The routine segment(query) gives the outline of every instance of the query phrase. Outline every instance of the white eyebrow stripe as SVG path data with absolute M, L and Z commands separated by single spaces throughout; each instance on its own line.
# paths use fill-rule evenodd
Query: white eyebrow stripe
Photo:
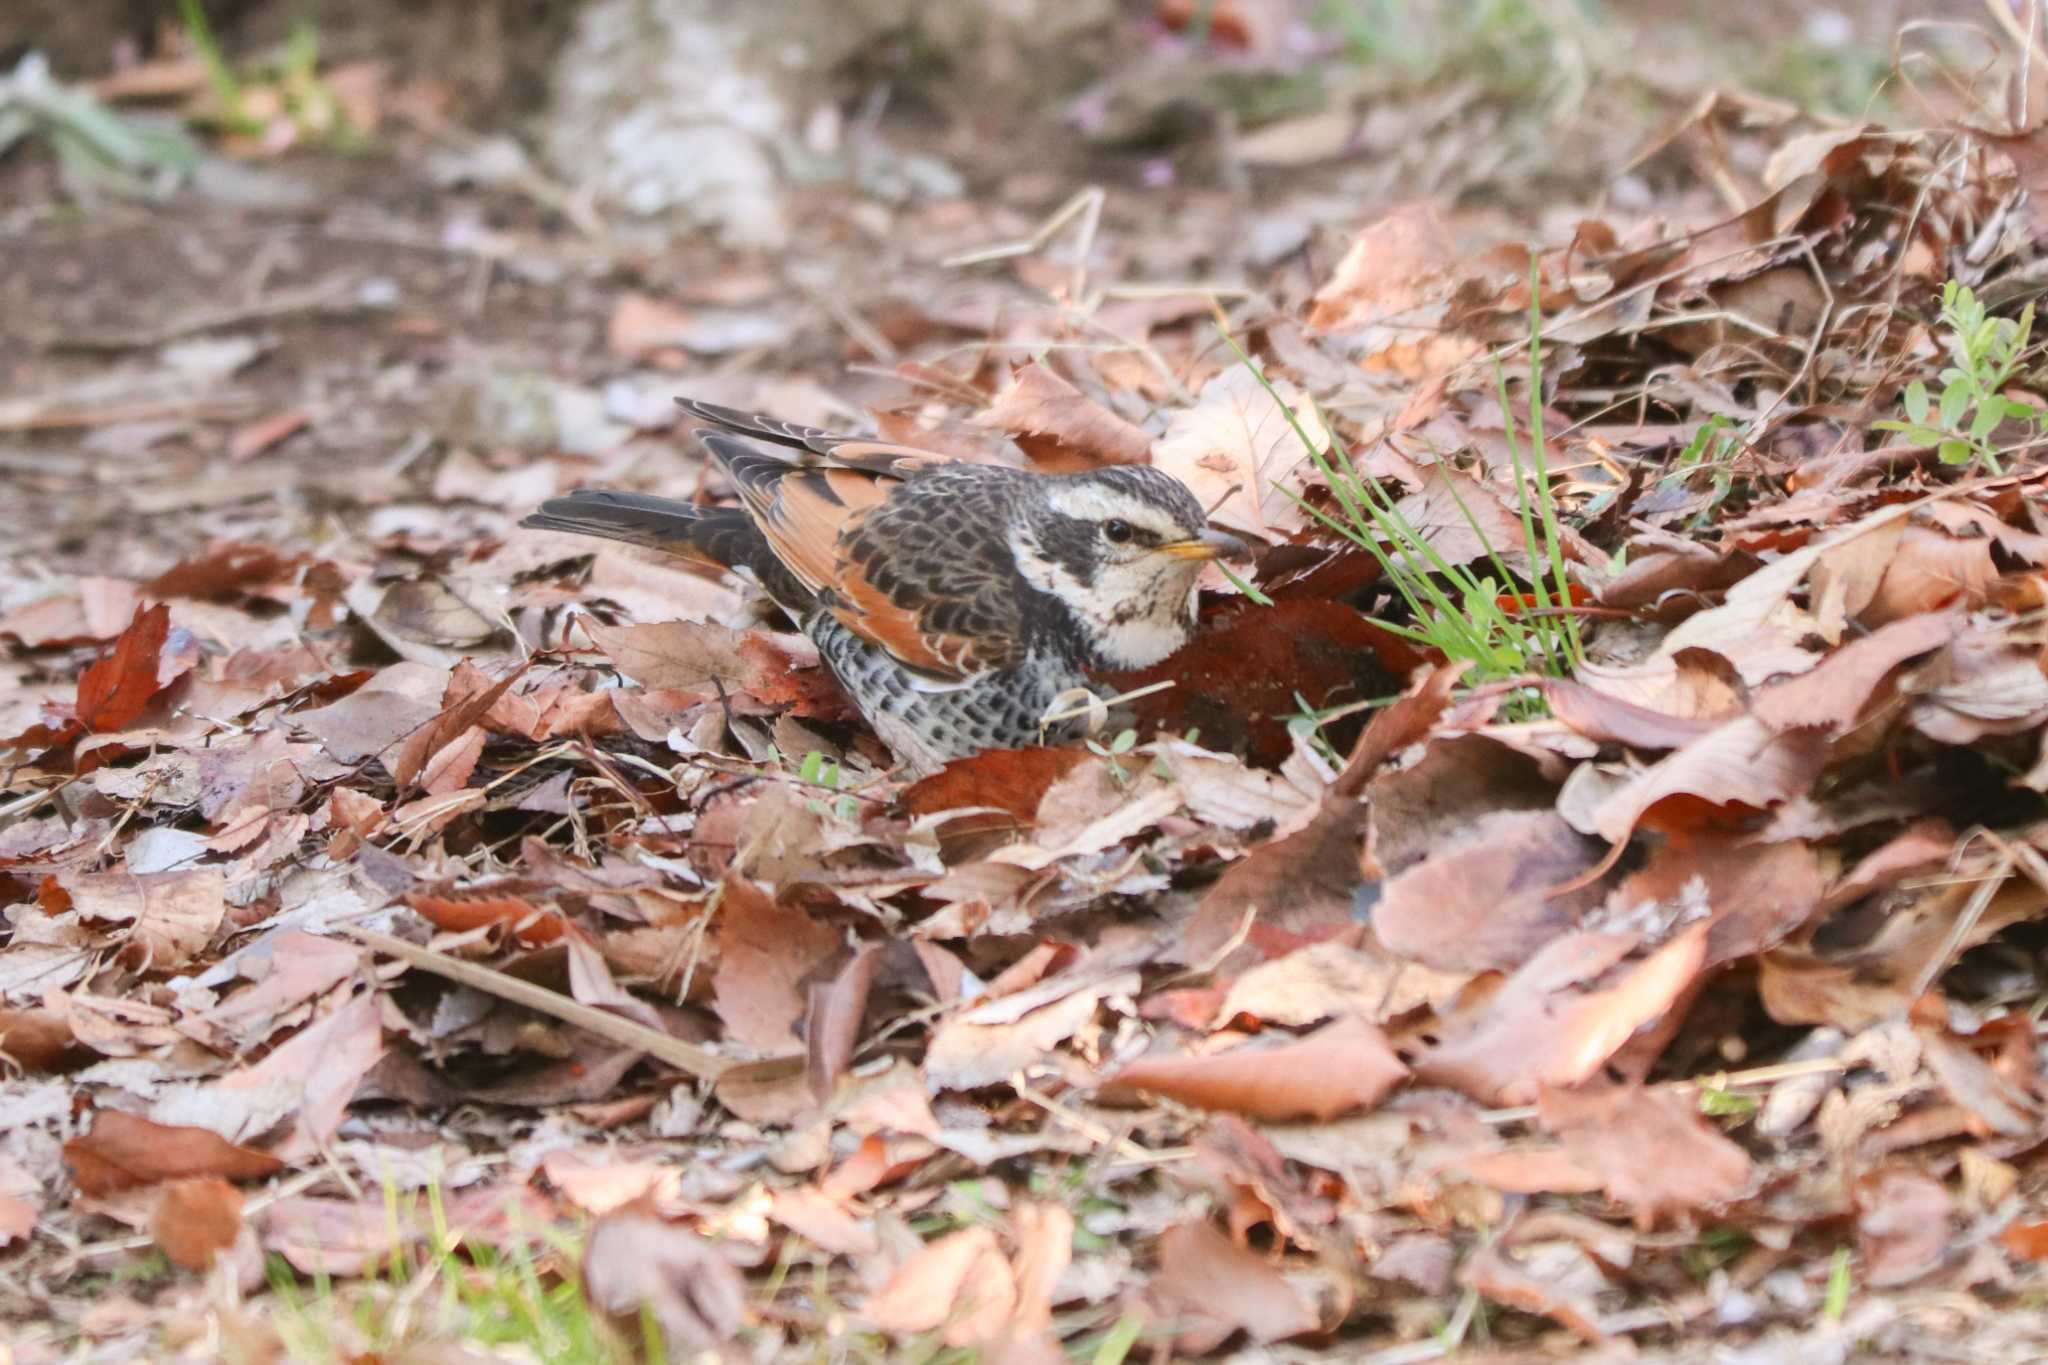
M 1059 489 L 1050 494 L 1049 503 L 1061 515 L 1080 520 L 1099 522 L 1118 517 L 1164 537 L 1172 537 L 1181 531 L 1176 522 L 1156 507 L 1116 490 L 1097 485 L 1082 484 Z

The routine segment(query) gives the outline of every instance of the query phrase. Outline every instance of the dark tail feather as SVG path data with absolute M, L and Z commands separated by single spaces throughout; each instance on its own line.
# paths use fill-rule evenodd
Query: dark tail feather
M 686 412 L 724 430 L 766 441 L 792 449 L 818 454 L 829 454 L 833 446 L 844 441 L 844 437 L 805 425 L 781 421 L 764 415 L 744 412 L 679 396 L 675 402 Z
M 811 595 L 778 559 L 745 511 L 738 508 L 703 507 L 655 496 L 610 490 L 583 489 L 549 500 L 520 523 L 527 528 L 595 536 L 617 540 L 727 568 L 748 571 L 767 594 L 796 617 L 811 606 Z
M 655 496 L 610 490 L 582 489 L 549 500 L 520 523 L 523 527 L 604 537 L 669 552 L 712 558 L 707 532 L 713 530 L 711 523 L 729 519 L 732 514 Z

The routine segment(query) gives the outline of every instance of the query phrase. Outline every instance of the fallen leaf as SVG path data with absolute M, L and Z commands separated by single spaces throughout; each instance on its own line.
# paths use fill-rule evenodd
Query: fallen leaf
M 1285 379 L 1272 380 L 1273 394 L 1248 364 L 1231 364 L 1204 385 L 1193 406 L 1175 413 L 1165 433 L 1152 448 L 1152 464 L 1186 483 L 1217 524 L 1263 537 L 1301 529 L 1307 518 L 1286 490 L 1301 495 L 1314 468 L 1310 443 L 1317 455 L 1329 450 L 1331 438 L 1309 396 Z
M 1485 1002 L 1460 1010 L 1436 1028 L 1437 1040 L 1414 1061 L 1414 1073 L 1424 1083 L 1452 1086 L 1487 1104 L 1504 1105 L 1530 1102 L 1540 1084 L 1573 1085 L 1591 1078 L 1640 1030 L 1662 1018 L 1696 980 L 1706 955 L 1707 925 L 1696 924 L 1632 966 L 1619 966 L 1639 942 L 1635 934 L 1576 932 L 1556 939 L 1500 984 Z
M 150 607 L 138 607 L 130 623 L 115 642 L 114 651 L 85 670 L 79 679 L 75 712 L 78 721 L 89 731 L 101 733 L 121 730 L 135 720 L 171 679 L 160 677 L 162 657 L 170 632 L 169 608 L 160 604 Z
M 1582 887 L 1566 895 L 1556 889 L 1576 883 L 1600 860 L 1599 846 L 1570 828 L 1553 810 L 1495 812 L 1483 816 L 1462 833 L 1435 845 L 1427 856 L 1384 881 L 1372 918 L 1374 934 L 1390 953 L 1442 972 L 1471 972 L 1519 967 L 1602 898 L 1598 886 Z
M 226 913 L 226 878 L 215 868 L 141 874 L 122 872 L 79 874 L 65 878 L 63 884 L 77 912 L 86 919 L 127 925 L 130 940 L 144 947 L 152 970 L 177 970 L 201 953 L 211 942 Z
M 1543 1089 L 1538 1096 L 1539 1120 L 1543 1128 L 1557 1135 L 1568 1158 L 1582 1169 L 1595 1173 L 1608 1197 L 1632 1211 L 1638 1230 L 1649 1231 L 1665 1219 L 1730 1204 L 1745 1195 L 1752 1180 L 1752 1162 L 1743 1150 L 1704 1122 L 1690 1093 L 1636 1086 L 1600 1086 L 1583 1090 Z
M 806 1011 L 804 982 L 840 945 L 837 932 L 800 912 L 785 909 L 744 877 L 728 877 L 723 885 L 718 914 L 718 964 L 713 975 L 713 1008 L 733 1040 L 764 1053 L 782 1053 L 798 1046 L 794 1028 Z
M 1204 1054 L 1150 1055 L 1126 1064 L 1104 1082 L 1105 1093 L 1151 1092 L 1200 1108 L 1227 1110 L 1266 1120 L 1328 1119 L 1350 1111 L 1371 1108 L 1410 1074 L 1376 1025 L 1348 1016 L 1301 1038 L 1276 1045 L 1251 1044 Z
M 194 1177 L 169 1182 L 161 1188 L 149 1219 L 149 1234 L 171 1262 L 187 1270 L 203 1271 L 211 1265 L 216 1255 L 232 1246 L 242 1230 L 243 1197 L 239 1190 L 218 1177 Z
M 1874 1288 L 1886 1288 L 1916 1281 L 1941 1263 L 1953 1244 L 1950 1223 L 1954 1204 L 1943 1185 L 1926 1174 L 1896 1165 L 1864 1176 L 1853 1184 L 1861 1278 Z
M 583 1292 L 592 1307 L 612 1318 L 634 1341 L 640 1339 L 638 1323 L 644 1312 L 660 1327 L 664 1348 L 675 1357 L 692 1357 L 715 1350 L 737 1334 L 747 1317 L 747 1290 L 740 1273 L 715 1245 L 685 1227 L 631 1208 L 603 1216 L 591 1227 L 585 1243 L 580 1276 Z
M 1574 1243 L 1552 1241 L 1521 1249 L 1515 1258 L 1496 1244 L 1483 1245 L 1467 1258 L 1458 1275 L 1459 1282 L 1491 1300 L 1518 1311 L 1549 1317 L 1590 1343 L 1603 1341 L 1606 1335 L 1595 1297 L 1606 1288 L 1606 1280 L 1590 1256 Z
M 246 462 L 277 446 L 310 425 L 313 417 L 305 409 L 289 409 L 239 426 L 230 435 L 227 447 L 228 459 L 234 463 Z
M 1158 1238 L 1159 1265 L 1149 1288 L 1167 1319 L 1192 1318 L 1211 1329 L 1202 1339 L 1210 1350 L 1239 1330 L 1261 1345 L 1314 1331 L 1319 1324 L 1313 1309 L 1271 1263 L 1252 1251 L 1234 1244 L 1206 1219 L 1193 1219 L 1170 1226 Z
M 1141 429 L 1089 398 L 1041 362 L 1020 366 L 1009 386 L 974 420 L 976 425 L 1009 433 L 1035 464 L 1050 473 L 1069 473 L 1111 464 L 1143 464 L 1149 460 L 1153 438 Z
M 170 1180 L 209 1176 L 238 1180 L 263 1179 L 285 1168 L 277 1156 L 228 1142 L 208 1128 L 166 1125 L 118 1110 L 99 1110 L 87 1134 L 64 1143 L 64 1155 L 79 1191 L 96 1198 Z
M 487 925 L 503 924 L 510 928 L 521 943 L 532 947 L 554 942 L 562 935 L 566 923 L 557 911 L 540 908 L 519 894 L 495 893 L 483 888 L 471 888 L 458 893 L 434 894 L 422 891 L 407 892 L 402 899 L 438 930 L 449 933 L 466 933 Z
M 865 1304 L 861 1313 L 880 1330 L 906 1335 L 937 1332 L 946 1345 L 962 1347 L 997 1341 L 1005 1335 L 1017 1307 L 1017 1282 L 991 1228 L 975 1225 L 945 1235 L 912 1254 Z
M 1828 736 L 1822 729 L 1771 730 L 1761 719 L 1747 715 L 1728 720 L 1643 771 L 1600 803 L 1592 813 L 1594 831 L 1616 844 L 1626 839 L 1640 822 L 1662 830 L 1689 830 L 1699 825 L 1737 821 L 1806 793 L 1826 764 Z

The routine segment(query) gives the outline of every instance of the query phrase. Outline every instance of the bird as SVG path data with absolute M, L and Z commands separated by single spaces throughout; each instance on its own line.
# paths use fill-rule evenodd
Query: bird
M 548 500 L 520 523 L 527 528 L 605 537 L 744 573 L 815 644 L 821 659 L 876 734 L 917 773 L 984 750 L 1073 741 L 1083 734 L 1099 693 L 1089 674 L 1148 668 L 1171 656 L 1194 634 L 1196 580 L 1210 561 L 1245 557 L 1249 548 L 1234 536 L 1209 528 L 1203 507 L 1185 484 L 1161 469 L 1129 463 L 1058 475 L 957 459 L 903 444 L 845 435 L 684 398 L 678 406 L 706 425 L 693 433 L 737 489 L 738 507 L 699 505 L 636 492 L 582 488 Z

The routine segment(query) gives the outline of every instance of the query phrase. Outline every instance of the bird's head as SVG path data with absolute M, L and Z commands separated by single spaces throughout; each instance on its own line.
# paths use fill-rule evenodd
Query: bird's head
M 1207 528 L 1203 508 L 1183 482 L 1150 466 L 1113 466 L 1084 473 L 1039 479 L 1011 523 L 1010 545 L 1025 580 L 1061 602 L 1074 617 L 1090 647 L 1093 666 L 1123 670 L 1149 667 L 1185 644 L 1194 627 L 1194 587 L 1203 567 L 1212 560 L 1242 557 L 1248 550 L 1238 539 Z

